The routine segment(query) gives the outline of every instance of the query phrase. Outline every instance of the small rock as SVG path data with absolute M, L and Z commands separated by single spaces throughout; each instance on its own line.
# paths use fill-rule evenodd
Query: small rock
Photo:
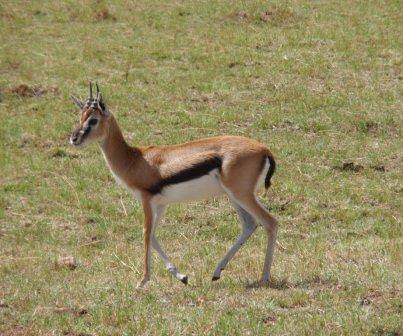
M 241 11 L 239 12 L 238 12 L 235 14 L 237 18 L 241 19 L 239 20 L 244 20 L 248 18 L 248 14 L 246 12 L 242 11 Z
M 66 256 L 68 257 L 59 257 L 57 261 L 57 266 L 62 267 L 66 267 L 72 270 L 75 270 L 73 269 L 77 268 L 77 263 L 74 257 L 70 256 Z
M 362 306 L 366 306 L 371 304 L 373 302 L 368 298 L 366 297 L 362 299 L 360 303 Z

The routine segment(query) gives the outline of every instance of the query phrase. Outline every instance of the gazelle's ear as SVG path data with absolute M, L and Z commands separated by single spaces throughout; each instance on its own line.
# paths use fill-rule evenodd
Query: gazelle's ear
M 108 116 L 110 113 L 108 108 L 103 100 L 103 98 L 99 88 L 98 83 L 96 83 L 96 101 L 97 101 L 103 115 Z
M 98 103 L 101 109 L 102 114 L 105 114 L 103 115 L 107 116 L 111 113 L 110 112 L 107 106 L 103 100 L 102 97 L 101 93 L 99 93 L 99 98 Z
M 84 105 L 84 103 L 76 97 L 73 95 L 71 95 L 71 98 L 76 105 L 81 109 L 83 109 Z

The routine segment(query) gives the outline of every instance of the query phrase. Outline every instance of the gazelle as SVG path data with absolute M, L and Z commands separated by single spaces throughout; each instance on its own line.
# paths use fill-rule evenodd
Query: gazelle
M 81 110 L 80 126 L 71 134 L 70 143 L 75 146 L 98 142 L 108 166 L 117 182 L 125 186 L 142 204 L 144 212 L 144 275 L 137 287 L 142 287 L 150 280 L 151 256 L 151 246 L 155 249 L 172 275 L 186 285 L 189 279 L 177 269 L 166 254 L 155 236 L 155 230 L 168 205 L 172 203 L 192 201 L 227 194 L 239 217 L 242 229 L 240 236 L 219 262 L 214 271 L 212 281 L 219 280 L 222 271 L 240 248 L 253 233 L 260 221 L 268 236 L 268 241 L 261 280 L 261 284 L 267 284 L 269 280 L 278 226 L 277 221 L 262 205 L 256 198 L 255 191 L 263 182 L 267 189 L 270 185 L 270 181 L 275 169 L 275 161 L 270 151 L 263 145 L 251 139 L 237 136 L 218 136 L 170 146 L 131 147 L 127 144 L 115 118 L 104 102 L 98 86 L 95 99 L 92 92 L 92 85 L 90 82 L 90 97 L 84 102 L 73 96 L 73 101 Z

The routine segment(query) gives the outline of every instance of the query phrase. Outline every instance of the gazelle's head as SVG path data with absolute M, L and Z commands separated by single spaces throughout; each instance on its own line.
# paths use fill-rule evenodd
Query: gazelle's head
M 74 96 L 70 96 L 74 102 L 81 111 L 80 123 L 76 130 L 70 135 L 70 143 L 75 146 L 79 146 L 84 144 L 88 144 L 97 141 L 103 141 L 106 134 L 110 113 L 104 102 L 101 94 L 99 90 L 98 84 L 96 84 L 96 95 L 94 99 L 92 89 L 92 84 L 90 81 L 90 94 L 88 99 L 84 102 Z

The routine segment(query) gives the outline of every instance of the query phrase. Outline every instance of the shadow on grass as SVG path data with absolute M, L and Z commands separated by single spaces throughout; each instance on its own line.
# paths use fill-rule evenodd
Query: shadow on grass
M 285 290 L 295 288 L 304 289 L 311 288 L 336 287 L 336 288 L 341 286 L 336 280 L 330 279 L 324 279 L 318 276 L 308 278 L 298 281 L 294 282 L 290 282 L 287 278 L 271 278 L 271 279 L 268 285 L 262 285 L 259 281 L 249 282 L 245 282 L 244 285 L 245 289 L 268 288 L 279 290 Z
M 288 279 L 285 278 L 281 279 L 272 278 L 269 283 L 270 284 L 262 285 L 260 281 L 248 282 L 244 283 L 245 290 L 246 289 L 269 288 L 274 289 L 281 290 L 285 290 L 293 287 L 291 283 L 289 283 Z

